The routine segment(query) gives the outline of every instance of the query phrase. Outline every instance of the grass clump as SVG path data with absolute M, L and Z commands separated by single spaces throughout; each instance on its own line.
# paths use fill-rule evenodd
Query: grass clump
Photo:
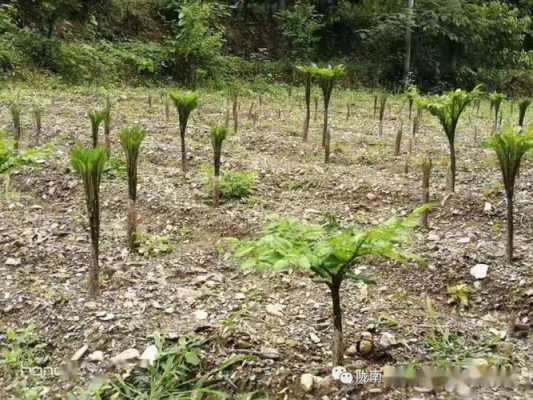
M 245 198 L 251 195 L 254 187 L 257 181 L 257 174 L 253 171 L 225 171 L 220 175 L 218 180 L 220 196 L 224 199 L 228 200 Z M 211 171 L 205 170 L 204 174 L 205 176 L 205 182 L 206 188 L 209 193 L 213 193 L 214 187 L 214 180 Z

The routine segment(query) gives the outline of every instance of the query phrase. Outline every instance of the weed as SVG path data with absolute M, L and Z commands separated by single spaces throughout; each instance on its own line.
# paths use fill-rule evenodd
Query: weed
M 138 253 L 146 255 L 155 255 L 166 254 L 170 253 L 174 250 L 174 246 L 170 242 L 169 237 L 167 236 L 152 235 L 147 233 L 137 233 L 136 238 L 136 243 L 138 247 Z

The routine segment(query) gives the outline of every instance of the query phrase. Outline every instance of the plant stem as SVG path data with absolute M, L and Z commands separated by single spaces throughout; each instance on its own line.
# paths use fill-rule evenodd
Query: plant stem
M 333 366 L 343 365 L 344 353 L 342 321 L 342 310 L 340 302 L 340 288 L 342 281 L 339 277 L 333 277 L 330 287 L 333 310 L 333 341 L 332 356 Z
M 506 249 L 507 261 L 512 264 L 513 259 L 514 237 L 514 198 L 513 194 L 508 194 L 507 197 L 507 240 Z

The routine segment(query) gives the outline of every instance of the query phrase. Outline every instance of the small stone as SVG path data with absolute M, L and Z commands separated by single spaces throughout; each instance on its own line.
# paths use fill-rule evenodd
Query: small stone
M 279 317 L 283 317 L 283 309 L 284 307 L 280 304 L 268 304 L 266 307 L 266 312 L 270 314 Z
M 396 338 L 393 334 L 386 332 L 384 332 L 381 336 L 379 344 L 384 348 L 388 348 L 397 344 Z
M 235 297 L 236 300 L 243 300 L 247 297 L 246 296 L 244 293 L 240 292 L 236 294 Z
M 87 350 L 89 345 L 85 344 L 77 351 L 74 354 L 71 358 L 71 361 L 77 361 L 81 359 Z
M 355 356 L 357 353 L 357 346 L 354 344 L 353 344 L 347 348 L 345 352 L 346 355 L 349 356 Z
M 472 240 L 468 237 L 463 237 L 457 240 L 457 242 L 461 244 L 466 244 L 470 242 Z
M 489 266 L 486 264 L 477 264 L 470 269 L 470 274 L 476 279 L 484 279 L 487 275 Z
M 488 202 L 485 202 L 484 208 L 484 212 L 487 213 L 489 213 L 492 209 L 492 204 Z
M 314 384 L 314 377 L 312 374 L 306 373 L 302 375 L 300 379 L 300 383 L 302 387 L 305 392 L 311 392 L 313 388 Z
M 321 340 L 320 339 L 315 333 L 311 332 L 309 336 L 310 336 L 311 341 L 316 344 L 320 343 Z
M 153 366 L 155 362 L 158 358 L 159 357 L 159 353 L 157 347 L 154 345 L 149 345 L 140 357 L 141 363 L 141 367 L 146 368 L 149 366 Z
M 368 200 L 372 201 L 376 199 L 378 197 L 375 194 L 371 193 L 367 193 L 366 197 L 367 197 Z
M 21 264 L 21 259 L 19 258 L 14 258 L 8 257 L 5 262 L 5 265 L 10 266 L 17 266 Z
M 104 357 L 104 355 L 102 351 L 94 351 L 94 352 L 88 355 L 88 360 L 93 361 L 103 361 Z
M 140 355 L 138 350 L 134 349 L 135 348 L 130 348 L 111 358 L 111 362 L 116 365 L 121 364 L 123 364 L 129 361 L 139 358 Z
M 206 320 L 208 317 L 208 313 L 204 310 L 198 310 L 194 312 L 194 316 L 196 320 Z
M 431 232 L 433 233 L 429 233 L 427 238 L 428 238 L 429 241 L 438 241 L 440 240 L 440 236 L 438 234 Z

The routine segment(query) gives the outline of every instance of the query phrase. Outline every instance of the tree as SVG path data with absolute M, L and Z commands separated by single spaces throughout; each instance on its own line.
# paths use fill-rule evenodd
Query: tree
M 299 1 L 290 9 L 286 9 L 279 12 L 276 15 L 280 25 L 282 36 L 284 40 L 284 46 L 288 54 L 292 59 L 309 60 L 316 54 L 316 46 L 320 38 L 317 33 L 323 26 L 320 20 L 322 15 L 317 14 L 315 10 L 315 6 L 305 1 Z
M 323 127 L 322 144 L 325 149 L 325 162 L 329 164 L 330 148 L 330 134 L 328 126 L 328 122 L 329 106 L 335 81 L 343 75 L 345 70 L 344 65 L 340 64 L 335 66 L 329 66 L 324 68 L 313 65 L 310 71 L 312 76 L 318 83 L 322 91 L 324 106 L 324 118 Z
M 481 91 L 481 86 L 476 86 L 473 90 L 469 92 L 459 89 L 446 93 L 442 95 L 428 98 L 419 98 L 418 103 L 422 108 L 427 110 L 438 119 L 447 137 L 449 144 L 450 159 L 449 182 L 449 188 L 450 192 L 455 192 L 456 163 L 455 139 L 458 122 L 461 115 L 465 109 L 474 99 L 480 95 Z
M 137 222 L 136 199 L 137 201 L 137 180 L 138 158 L 141 144 L 145 137 L 146 133 L 143 128 L 137 127 L 136 127 L 122 129 L 119 134 L 120 142 L 126 157 L 127 164 L 128 184 L 128 195 L 129 199 L 128 206 L 127 231 L 127 240 L 130 251 L 134 251 L 136 246 Z
M 99 198 L 101 177 L 106 160 L 105 148 L 99 147 L 87 149 L 76 144 L 71 153 L 71 163 L 74 169 L 80 174 L 83 181 L 85 192 L 90 231 L 91 247 L 91 260 L 89 272 L 89 293 L 93 298 L 98 294 L 99 288 L 99 246 L 100 224 L 100 203 Z
M 344 280 L 368 281 L 367 277 L 353 272 L 352 268 L 366 256 L 380 256 L 401 262 L 415 258 L 401 247 L 408 241 L 410 230 L 419 222 L 421 212 L 428 206 L 424 206 L 416 210 L 406 218 L 393 218 L 382 224 L 363 230 L 353 226 L 342 228 L 307 223 L 291 217 L 275 219 L 263 229 L 258 239 L 245 241 L 235 239 L 230 242 L 233 250 L 233 255 L 244 269 L 254 269 L 264 272 L 277 272 L 287 270 L 294 270 L 310 274 L 317 278 L 319 282 L 327 285 L 330 291 L 333 311 L 333 335 L 332 358 L 334 366 L 343 365 L 344 351 L 340 290 Z
M 221 162 L 222 145 L 227 136 L 228 132 L 227 127 L 221 127 L 217 126 L 212 128 L 211 133 L 211 141 L 213 149 L 214 155 L 214 165 L 213 188 L 213 206 L 218 208 L 220 197 L 219 183 Z
M 186 173 L 187 169 L 186 151 L 185 144 L 185 137 L 188 120 L 191 112 L 198 107 L 198 95 L 194 92 L 184 92 L 170 91 L 169 96 L 174 103 L 178 113 L 180 138 L 181 142 L 181 164 L 183 173 Z
M 208 77 L 212 79 L 216 78 L 223 66 L 223 56 L 222 52 L 224 29 L 218 20 L 225 15 L 225 10 L 221 5 L 199 0 L 186 0 L 181 4 L 178 21 L 174 21 L 175 35 L 171 42 L 171 53 L 174 57 L 175 77 L 184 81 L 191 85 L 195 85 L 199 78 Z
M 304 99 L 305 97 L 306 112 L 303 127 L 303 140 L 306 141 L 308 140 L 308 136 L 310 120 L 311 98 L 311 81 L 313 69 L 313 65 L 309 66 L 296 66 L 296 69 L 304 75 L 305 94 Z
M 493 149 L 496 153 L 499 163 L 504 183 L 507 205 L 507 240 L 506 253 L 508 262 L 511 263 L 513 259 L 514 225 L 514 189 L 516 180 L 519 174 L 520 165 L 523 157 L 529 150 L 533 149 L 533 128 L 530 128 L 526 133 L 522 134 L 514 132 L 512 127 L 508 126 L 500 133 L 489 137 L 485 142 L 485 146 Z
M 100 124 L 106 119 L 106 111 L 104 110 L 102 111 L 93 111 L 88 113 L 88 116 L 90 120 L 91 124 L 92 142 L 93 148 L 96 148 L 98 145 L 98 133 Z

